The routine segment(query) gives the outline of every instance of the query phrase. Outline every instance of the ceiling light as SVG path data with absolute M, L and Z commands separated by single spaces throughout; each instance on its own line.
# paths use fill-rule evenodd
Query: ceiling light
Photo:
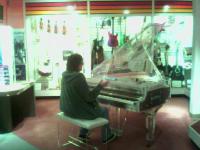
M 131 12 L 128 10 L 124 10 L 123 13 L 125 14 L 129 14 Z
M 163 5 L 163 11 L 166 12 L 170 9 L 170 6 L 169 5 L 165 5 L 164 7 Z

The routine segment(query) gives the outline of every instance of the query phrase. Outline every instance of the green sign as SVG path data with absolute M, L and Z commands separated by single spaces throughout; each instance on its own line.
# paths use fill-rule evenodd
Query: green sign
M 4 6 L 0 5 L 0 20 L 3 20 L 3 7 Z

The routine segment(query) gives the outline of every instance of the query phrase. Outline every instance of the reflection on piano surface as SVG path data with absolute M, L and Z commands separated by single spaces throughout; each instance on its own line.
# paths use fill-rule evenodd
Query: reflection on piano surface
M 99 102 L 112 105 L 118 108 L 123 108 L 130 111 L 139 112 L 144 112 L 146 116 L 146 122 L 147 134 L 146 138 L 148 142 L 152 142 L 154 138 L 155 126 L 155 117 L 156 113 L 160 107 L 164 104 L 169 96 L 170 90 L 169 86 L 166 83 L 164 77 L 160 73 L 154 63 L 152 59 L 154 53 L 154 49 L 153 45 L 160 44 L 155 39 L 158 34 L 162 31 L 161 25 L 157 24 L 151 24 L 143 28 L 141 32 L 121 47 L 116 49 L 111 59 L 106 60 L 96 67 L 93 71 L 93 77 L 88 79 L 87 80 L 90 88 L 92 88 L 98 84 L 101 79 L 109 80 L 109 83 L 107 87 L 103 89 L 98 97 Z

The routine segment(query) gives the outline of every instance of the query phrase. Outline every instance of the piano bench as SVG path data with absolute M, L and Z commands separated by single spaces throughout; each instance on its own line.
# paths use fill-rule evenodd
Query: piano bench
M 82 119 L 72 118 L 68 116 L 64 115 L 64 112 L 61 112 L 57 113 L 57 118 L 61 119 L 60 120 L 68 122 L 74 125 L 79 127 L 84 128 L 90 131 L 93 129 L 104 126 L 104 125 L 109 123 L 109 121 L 107 119 L 103 118 L 98 118 L 91 120 Z M 60 147 L 64 147 L 70 145 L 70 144 L 74 146 L 79 147 L 83 149 L 87 149 L 90 148 L 95 149 L 99 149 L 96 146 L 88 144 L 87 141 L 83 141 L 78 138 L 74 137 L 70 135 L 69 134 L 67 142 L 61 145 L 60 143 L 59 136 L 60 138 L 59 125 L 58 123 L 58 137 L 57 139 L 59 148 Z

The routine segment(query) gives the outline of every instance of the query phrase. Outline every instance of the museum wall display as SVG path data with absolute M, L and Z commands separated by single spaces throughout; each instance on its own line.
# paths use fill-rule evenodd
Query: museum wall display
M 83 72 L 88 78 L 92 75 L 90 71 L 107 59 L 111 58 L 116 49 L 122 46 L 139 32 L 140 32 L 142 27 L 152 22 L 162 24 L 162 31 L 155 38 L 158 42 L 153 45 L 154 49 L 155 49 L 152 55 L 154 62 L 160 71 L 173 86 L 174 87 L 187 87 L 190 83 L 191 57 L 186 55 L 188 50 L 191 49 L 192 31 L 192 18 L 191 14 L 192 10 L 192 6 L 190 1 L 178 1 L 174 2 L 168 1 L 156 1 L 153 3 L 150 1 L 141 2 L 137 1 L 115 1 L 91 1 L 88 3 L 85 1 L 75 2 L 77 1 L 65 2 L 37 2 L 27 1 L 25 4 L 25 9 L 26 17 L 25 22 L 27 53 L 28 69 L 27 79 L 36 81 L 36 85 L 35 88 L 40 91 L 60 90 L 60 83 L 61 75 L 64 70 L 68 55 L 72 53 L 79 53 L 84 56 L 84 67 Z M 111 9 L 113 5 L 118 6 L 114 9 Z M 55 51 L 57 55 L 55 57 Z M 185 30 L 189 28 L 190 30 Z
M 67 56 L 73 53 L 79 53 L 83 56 L 85 65 L 84 66 L 84 74 L 90 74 L 90 60 L 88 60 L 89 54 L 88 40 L 89 40 L 87 36 L 89 35 L 87 21 L 87 16 L 79 16 L 75 14 L 73 15 L 53 15 L 35 16 L 31 16 L 26 18 L 26 37 L 29 65 L 29 79 L 36 81 L 36 88 L 42 90 L 55 89 L 53 90 L 59 89 L 62 72 L 66 69 Z

